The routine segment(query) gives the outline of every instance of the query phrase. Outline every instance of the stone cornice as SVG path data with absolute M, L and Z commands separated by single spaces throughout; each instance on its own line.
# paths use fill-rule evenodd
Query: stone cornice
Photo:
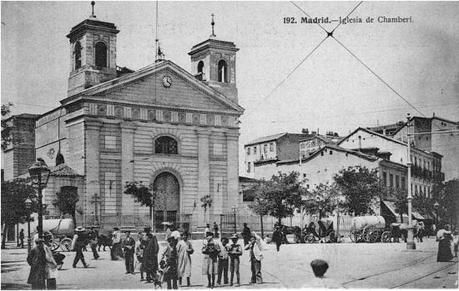
M 87 116 L 84 120 L 85 128 L 88 130 L 99 130 L 103 124 L 103 122 L 98 119 L 94 118 L 88 118 Z

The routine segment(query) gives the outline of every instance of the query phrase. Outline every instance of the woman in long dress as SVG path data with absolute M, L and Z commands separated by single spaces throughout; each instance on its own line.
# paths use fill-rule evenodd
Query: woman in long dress
M 185 233 L 182 234 L 182 239 L 178 242 L 177 246 L 178 256 L 178 272 L 179 284 L 182 285 L 182 278 L 186 278 L 188 288 L 191 284 L 190 280 L 191 274 L 191 255 L 194 251 L 191 243 L 188 239 L 188 235 Z
M 451 248 L 452 244 L 451 243 L 453 238 L 450 230 L 450 226 L 447 224 L 444 229 L 442 229 L 438 230 L 437 235 L 437 240 L 439 241 L 438 248 L 437 262 L 447 262 L 452 260 L 453 258 L 453 254 Z

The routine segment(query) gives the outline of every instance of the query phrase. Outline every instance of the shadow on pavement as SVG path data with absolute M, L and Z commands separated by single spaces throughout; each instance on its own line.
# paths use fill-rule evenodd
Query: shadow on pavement
M 1 283 L 1 289 L 4 290 L 19 290 L 30 289 L 30 286 L 32 286 L 28 284 L 10 283 Z

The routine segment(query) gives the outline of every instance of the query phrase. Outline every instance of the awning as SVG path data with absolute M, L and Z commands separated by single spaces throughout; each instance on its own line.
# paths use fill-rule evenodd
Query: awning
M 386 207 L 396 218 L 400 216 L 399 215 L 395 210 L 395 206 L 393 202 L 383 200 L 382 202 L 383 202 Z
M 425 218 L 416 211 L 412 210 L 412 217 L 417 220 L 425 220 Z

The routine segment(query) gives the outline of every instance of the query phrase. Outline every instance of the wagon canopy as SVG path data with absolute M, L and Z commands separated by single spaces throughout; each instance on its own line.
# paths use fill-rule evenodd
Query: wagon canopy
M 74 228 L 75 228 L 73 221 L 70 217 L 65 219 L 47 219 L 43 220 L 43 231 L 48 231 L 52 233 L 54 235 L 65 235 L 72 236 L 74 232 Z
M 366 227 L 373 226 L 371 227 L 381 228 L 385 228 L 385 219 L 381 216 L 360 216 L 352 219 L 351 228 L 351 230 L 361 230 Z

